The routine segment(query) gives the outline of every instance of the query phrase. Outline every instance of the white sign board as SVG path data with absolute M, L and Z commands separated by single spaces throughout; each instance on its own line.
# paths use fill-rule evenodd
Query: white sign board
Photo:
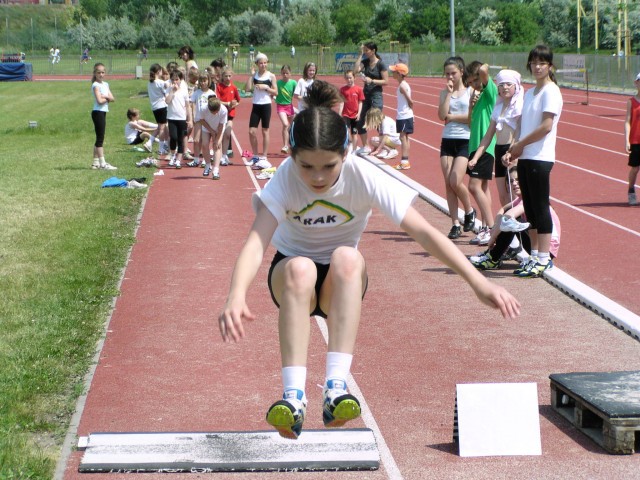
M 514 383 L 502 384 L 492 383 L 490 384 L 457 384 L 458 426 L 460 457 L 527 455 L 542 455 L 537 390 L 537 383 Z

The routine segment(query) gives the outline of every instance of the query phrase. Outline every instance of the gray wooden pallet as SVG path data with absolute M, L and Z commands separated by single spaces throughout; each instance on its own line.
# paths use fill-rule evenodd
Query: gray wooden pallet
M 559 413 L 608 452 L 614 454 L 631 454 L 639 450 L 640 440 L 640 371 L 620 371 L 618 372 L 581 372 L 550 375 L 551 405 Z
M 336 429 L 332 430 L 305 430 L 298 440 L 283 439 L 276 431 L 189 433 L 93 433 L 79 440 L 79 449 L 85 450 L 78 472 L 201 472 L 240 471 L 316 471 L 339 470 L 374 470 L 379 468 L 380 458 L 373 432 L 369 429 Z

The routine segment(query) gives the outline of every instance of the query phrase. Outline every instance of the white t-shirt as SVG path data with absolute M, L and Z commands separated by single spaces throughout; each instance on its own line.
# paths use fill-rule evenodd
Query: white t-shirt
M 401 91 L 400 85 L 397 90 L 397 111 L 396 120 L 403 120 L 415 117 L 414 116 L 414 112 L 409 106 L 407 99 Z M 405 89 L 409 96 L 411 96 L 411 88 L 407 82 L 404 81 L 400 84 L 405 87 Z
M 93 110 L 98 111 L 109 112 L 109 101 L 102 104 L 98 103 L 97 98 L 95 94 L 95 88 L 97 88 L 102 95 L 104 97 L 108 95 L 110 91 L 108 82 L 96 82 L 98 81 L 92 83 L 92 92 L 94 97 L 94 101 Z
M 180 87 L 174 94 L 171 102 L 167 106 L 167 119 L 176 120 L 187 120 L 187 108 L 189 101 L 189 97 L 186 88 Z
M 125 125 L 125 138 L 129 144 L 134 141 L 137 137 L 139 131 L 132 126 L 132 122 L 127 122 Z
M 307 108 L 307 104 L 304 98 L 307 94 L 307 91 L 313 83 L 314 79 L 310 79 L 306 80 L 304 78 L 300 78 L 298 81 L 293 94 L 298 96 L 298 108 L 300 112 Z
M 199 89 L 198 89 L 193 92 L 189 101 L 194 104 L 194 122 L 203 119 L 203 113 L 208 110 L 208 97 L 216 97 L 215 90 L 209 89 L 205 92 Z
M 152 110 L 156 110 L 167 107 L 165 99 L 166 89 L 166 82 L 163 80 L 157 79 L 152 82 L 148 82 L 148 94 Z
M 214 130 L 218 130 L 219 126 L 223 126 L 227 123 L 228 119 L 228 111 L 225 105 L 221 105 L 219 110 L 215 115 L 207 109 L 203 113 L 202 119 Z M 207 129 L 203 127 L 202 130 L 208 133 Z
M 525 92 L 524 101 L 521 118 L 520 138 L 524 138 L 541 124 L 544 112 L 546 112 L 554 114 L 552 129 L 543 139 L 525 146 L 520 159 L 527 160 L 535 160 L 551 162 L 555 162 L 555 150 L 557 131 L 557 126 L 561 113 L 563 105 L 563 99 L 559 88 L 555 83 L 551 82 L 545 85 L 537 95 L 534 94 L 535 88 L 531 88 Z
M 399 135 L 397 132 L 396 123 L 391 117 L 385 116 L 380 127 L 379 131 L 380 135 L 387 135 L 390 141 L 396 144 L 400 143 Z
M 309 189 L 299 175 L 299 168 L 291 158 L 287 158 L 278 168 L 275 174 L 262 191 L 254 194 L 253 205 L 257 212 L 259 198 L 279 222 L 272 240 L 274 247 L 286 256 L 305 256 L 319 263 L 328 264 L 333 251 L 340 246 L 348 246 L 356 248 L 374 207 L 381 209 L 397 226 L 402 222 L 409 207 L 417 196 L 417 192 L 386 174 L 368 161 L 349 154 L 343 165 L 341 174 L 337 181 L 326 193 L 316 193 Z

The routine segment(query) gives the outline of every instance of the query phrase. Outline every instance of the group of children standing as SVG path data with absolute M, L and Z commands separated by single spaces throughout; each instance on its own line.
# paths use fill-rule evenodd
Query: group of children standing
M 439 118 L 446 123 L 443 131 L 440 155 L 452 225 L 448 236 L 452 239 L 460 237 L 463 231 L 472 231 L 476 218 L 476 210 L 471 206 L 470 197 L 474 198 L 480 211 L 481 227 L 476 237 L 469 243 L 489 247 L 484 253 L 471 257 L 472 264 L 483 269 L 498 268 L 504 259 L 515 259 L 524 241 L 510 234 L 524 232 L 531 256 L 513 274 L 522 277 L 537 277 L 553 266 L 552 258 L 556 256 L 559 246 L 560 224 L 550 205 L 550 173 L 555 161 L 555 149 L 557 126 L 564 102 L 553 73 L 553 53 L 547 46 L 537 45 L 529 54 L 527 68 L 534 76 L 537 85 L 524 93 L 519 72 L 511 70 L 499 71 L 495 83 L 489 74 L 489 66 L 476 61 L 466 65 L 461 57 L 451 57 L 445 61 L 444 70 L 447 83 L 440 96 Z M 492 214 L 489 181 L 495 176 L 502 208 L 496 218 Z M 462 203 L 465 212 L 463 226 L 458 220 L 458 200 Z M 499 250 L 493 249 L 501 232 L 506 235 L 501 238 Z M 469 176 L 468 188 L 463 182 L 465 174 Z M 509 241 L 504 245 L 504 237 L 509 235 Z
M 184 50 L 181 55 L 189 69 L 185 80 L 185 68 L 178 67 L 174 62 L 165 69 L 160 64 L 153 64 L 150 68 L 148 91 L 153 113 L 158 125 L 150 140 L 152 146 L 154 137 L 160 139 L 160 154 L 170 154 L 169 166 L 180 168 L 187 152 L 186 146 L 189 135 L 193 135 L 194 154 L 187 166 L 193 167 L 204 166 L 203 176 L 208 177 L 211 173 L 214 180 L 220 179 L 220 165 L 229 165 L 228 150 L 235 108 L 240 101 L 239 92 L 232 82 L 233 72 L 230 68 L 223 65 L 217 67 L 212 66 L 200 71 L 194 61 L 192 51 Z

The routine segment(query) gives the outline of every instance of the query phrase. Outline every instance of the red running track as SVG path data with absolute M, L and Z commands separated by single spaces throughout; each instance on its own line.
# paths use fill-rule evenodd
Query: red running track
M 370 280 L 352 373 L 375 422 L 359 420 L 352 426 L 377 428 L 384 467 L 376 472 L 308 474 L 322 479 L 457 479 L 551 479 L 638 478 L 640 456 L 608 456 L 549 407 L 549 373 L 640 369 L 638 343 L 541 280 L 514 279 L 508 270 L 493 271 L 486 274 L 513 292 L 523 302 L 522 316 L 514 321 L 504 321 L 493 311 L 480 305 L 460 279 L 425 252 L 376 211 L 360 244 L 369 266 Z M 257 184 L 250 170 L 238 165 L 223 168 L 220 182 L 202 178 L 200 169 L 165 170 L 166 176 L 153 178 L 137 236 L 76 433 L 82 435 L 102 431 L 170 431 L 265 430 L 264 413 L 281 392 L 277 338 L 277 313 L 264 284 L 272 250 L 268 253 L 248 301 L 258 320 L 247 327 L 247 339 L 235 346 L 220 342 L 215 319 L 224 301 L 234 260 L 253 217 L 249 199 Z M 540 457 L 460 458 L 451 442 L 456 384 L 478 382 L 534 382 L 538 385 L 543 453 Z M 439 83 L 431 87 L 414 78 L 414 94 L 427 113 L 418 108 L 418 128 L 426 134 L 416 136 L 411 176 L 435 190 L 442 184 L 436 152 L 441 126 L 425 116 L 435 108 Z M 320 388 L 313 387 L 323 381 L 325 343 L 314 326 L 310 350 L 308 392 L 310 404 L 305 428 L 321 428 Z M 241 149 L 247 148 L 248 102 L 244 100 L 235 126 Z M 421 202 L 417 208 L 442 231 L 448 230 L 448 218 Z M 82 452 L 71 453 L 63 478 L 75 480 Z M 264 474 L 218 474 L 216 478 L 266 478 Z M 562 259 L 572 237 L 572 223 L 563 217 L 566 234 Z M 271 152 L 279 150 L 277 119 L 273 120 Z M 300 475 L 275 473 L 268 478 L 296 478 Z M 460 241 L 460 247 L 467 255 L 476 249 Z M 122 475 L 92 475 L 98 479 L 126 478 Z M 610 208 L 636 214 L 621 203 Z M 624 197 L 624 189 L 611 189 L 610 195 Z M 167 480 L 181 475 L 147 475 Z

